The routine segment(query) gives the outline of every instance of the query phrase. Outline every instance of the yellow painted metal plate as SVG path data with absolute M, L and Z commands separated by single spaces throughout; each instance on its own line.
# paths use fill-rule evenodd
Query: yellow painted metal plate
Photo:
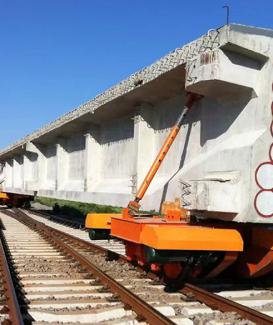
M 109 213 L 90 213 L 86 215 L 85 226 L 86 228 L 97 229 L 111 229 L 111 218 L 114 217 L 121 217 L 121 214 Z
M 0 192 L 0 199 L 9 199 L 9 196 L 6 194 L 8 193 Z

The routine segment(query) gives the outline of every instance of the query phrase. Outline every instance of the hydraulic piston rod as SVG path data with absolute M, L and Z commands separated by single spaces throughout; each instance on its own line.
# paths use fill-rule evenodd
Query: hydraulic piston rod
M 134 201 L 130 201 L 128 205 L 129 211 L 133 214 L 138 211 L 140 206 L 139 203 L 144 196 L 149 186 L 157 172 L 169 150 L 171 146 L 178 134 L 183 122 L 189 111 L 192 107 L 195 101 L 201 98 L 198 94 L 188 93 L 185 105 L 183 110 L 177 120 L 175 124 L 172 128 L 169 134 L 159 152 L 148 172 L 136 194 Z

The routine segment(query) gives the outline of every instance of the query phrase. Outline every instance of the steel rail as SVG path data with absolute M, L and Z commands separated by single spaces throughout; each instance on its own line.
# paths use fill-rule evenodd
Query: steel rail
M 131 292 L 112 278 L 98 268 L 91 262 L 75 250 L 68 245 L 63 242 L 62 240 L 50 237 L 50 232 L 46 236 L 48 240 L 60 247 L 61 249 L 74 258 L 87 270 L 97 277 L 105 285 L 113 292 L 117 294 L 125 305 L 129 305 L 134 312 L 139 316 L 144 319 L 150 324 L 161 325 L 174 324 L 173 322 L 148 304 L 137 296 Z M 43 231 L 47 231 L 45 230 L 41 229 Z
M 77 220 L 72 220 L 64 217 L 58 216 L 54 215 L 56 214 L 51 214 L 48 212 L 42 212 L 33 210 L 29 210 L 32 211 L 30 212 L 38 216 L 42 216 L 47 218 L 51 221 L 52 220 L 59 224 L 62 224 L 70 226 L 71 226 L 73 229 L 75 225 L 78 228 L 76 229 L 85 230 L 85 224 Z
M 118 259 L 126 260 L 125 256 L 124 256 L 112 251 L 90 242 L 88 242 L 84 240 L 72 235 L 51 227 L 47 226 L 52 229 L 61 236 L 65 234 L 66 238 L 78 243 L 80 246 L 84 246 L 89 249 L 96 250 L 104 254 L 106 253 Z M 43 223 L 36 220 L 35 220 L 29 216 L 23 211 L 19 209 L 15 208 L 13 209 L 19 216 L 20 214 L 23 218 L 28 217 L 38 223 Z M 5 210 L 1 212 L 3 212 L 13 217 L 15 215 L 9 210 Z M 48 216 L 47 214 L 43 216 Z
M 252 321 L 260 325 L 273 325 L 273 318 L 256 310 L 243 305 L 213 293 L 207 291 L 194 285 L 187 283 L 181 290 L 182 293 L 186 294 L 193 294 L 194 299 L 201 301 L 213 309 L 218 309 L 224 312 L 235 312 L 242 316 L 242 317 Z
M 18 217 L 12 214 L 12 217 L 34 230 L 36 229 L 45 239 L 56 247 L 57 247 L 66 254 L 70 256 L 80 263 L 82 267 L 98 278 L 104 285 L 110 289 L 110 291 L 118 295 L 123 303 L 137 314 L 140 319 L 146 320 L 149 324 L 156 325 L 171 325 L 175 324 L 174 322 L 155 309 L 155 308 L 147 303 L 104 272 L 97 267 L 88 259 L 64 242 L 66 236 L 63 232 L 62 236 L 52 228 L 31 218 L 32 217 L 26 216 L 22 217 L 17 209 Z
M 200 302 L 205 304 L 213 309 L 219 310 L 222 312 L 235 312 L 239 314 L 242 318 L 248 319 L 260 325 L 273 325 L 273 318 L 256 310 L 215 294 L 189 283 L 185 283 L 183 287 L 180 291 L 181 293 L 186 294 L 192 293 L 196 299 Z M 50 228 L 54 230 L 58 235 L 71 241 L 77 242 L 81 246 L 83 246 L 92 250 L 96 250 L 108 255 L 111 254 L 118 259 L 125 261 L 127 261 L 126 257 L 97 245 L 86 241 L 48 226 Z M 16 212 L 23 217 L 32 218 L 20 210 L 16 209 Z M 146 276 L 148 276 L 154 279 L 156 278 L 156 274 L 150 273 Z M 33 219 L 33 221 L 40 222 Z
M 0 263 L 2 272 L 2 279 L 7 303 L 9 314 L 9 320 L 11 324 L 16 325 L 20 325 L 24 324 L 24 323 L 17 297 L 13 282 L 10 271 L 8 261 L 6 257 L 6 253 L 4 247 L 4 239 L 2 229 L 0 231 Z

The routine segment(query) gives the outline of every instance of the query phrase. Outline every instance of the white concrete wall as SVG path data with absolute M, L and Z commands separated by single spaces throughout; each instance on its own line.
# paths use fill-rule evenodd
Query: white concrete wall
M 4 171 L 5 176 L 4 183 L 4 187 L 9 188 L 13 188 L 13 160 L 9 159 L 9 160 L 5 162 Z
M 129 118 L 115 120 L 115 123 L 108 123 L 101 126 L 100 133 L 100 138 L 99 142 L 101 150 L 100 159 L 100 180 L 97 188 L 98 190 L 112 193 L 114 189 L 119 193 L 131 194 L 130 181 L 135 173 L 135 156 L 136 158 L 134 142 L 134 122 L 132 117 L 127 117 Z M 92 158 L 96 160 L 96 157 Z
M 23 156 L 18 156 L 13 159 L 13 187 L 16 189 L 23 189 L 24 181 L 24 177 L 23 160 Z
M 33 190 L 37 187 L 38 175 L 38 154 L 36 153 L 28 152 L 24 155 L 23 160 L 23 175 L 24 179 L 23 181 L 25 190 Z
M 67 191 L 84 191 L 84 174 L 85 152 L 85 137 L 82 135 L 77 135 L 77 134 L 72 137 L 66 138 L 63 143 L 63 150 L 62 155 L 63 155 L 67 165 L 62 176 L 58 179 L 58 183 L 63 184 L 63 189 Z M 61 163 L 62 165 L 62 159 L 57 168 L 62 168 Z
M 54 145 L 46 145 L 43 151 L 43 154 L 45 158 L 45 166 L 44 173 L 43 178 L 42 176 L 43 182 L 41 188 L 44 189 L 52 190 L 56 190 L 57 178 L 57 153 L 56 144 L 52 144 Z
M 100 143 L 100 127 L 94 125 L 91 130 L 85 134 L 85 139 L 84 172 L 84 190 L 90 192 L 96 191 L 96 189 L 101 179 L 101 163 L 102 151 Z
M 134 123 L 132 118 L 125 118 L 127 119 L 118 120 L 113 123 L 108 123 L 102 126 L 101 129 L 100 143 L 102 152 L 101 161 L 102 165 L 101 172 L 101 178 L 103 179 L 120 177 L 121 178 L 127 178 L 133 174 L 134 170 L 134 160 L 135 156 L 134 149 Z

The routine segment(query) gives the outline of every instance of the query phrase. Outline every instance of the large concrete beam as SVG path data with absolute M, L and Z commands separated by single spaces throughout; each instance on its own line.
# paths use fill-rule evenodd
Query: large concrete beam
M 6 149 L 0 153 L 0 162 L 5 162 L 5 188 L 20 192 L 37 189 L 39 195 L 95 203 L 125 206 L 135 193 L 161 146 L 184 106 L 186 90 L 190 90 L 204 96 L 190 111 L 175 141 L 143 200 L 143 209 L 158 209 L 163 200 L 174 200 L 177 196 L 194 213 L 243 222 L 273 222 L 262 215 L 269 212 L 273 215 L 273 193 L 268 187 L 272 188 L 273 134 L 272 117 L 273 31 L 233 25 L 210 31 L 199 39 L 174 51 L 150 66 L 138 72 L 97 97 Z M 266 198 L 272 194 L 272 200 Z

